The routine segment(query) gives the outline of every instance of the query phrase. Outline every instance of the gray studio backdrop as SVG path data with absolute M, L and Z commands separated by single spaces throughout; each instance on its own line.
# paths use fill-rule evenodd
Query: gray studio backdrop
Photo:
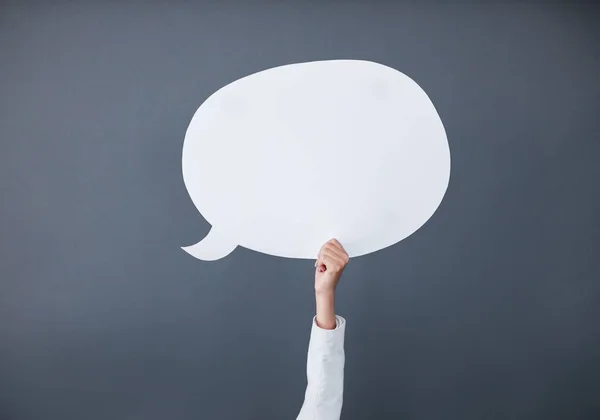
M 431 97 L 446 127 L 452 155 L 452 176 L 445 199 L 432 219 L 417 233 L 393 247 L 352 261 L 339 288 L 338 312 L 347 318 L 344 420 L 389 419 L 600 419 L 600 237 L 599 8 L 581 3 L 520 3 L 476 4 L 313 1 L 276 2 L 97 1 L 1 2 L 0 7 L 0 420 L 36 420 L 295 419 L 303 400 L 308 339 L 314 310 L 312 261 L 280 259 L 241 248 L 218 262 L 201 262 L 179 248 L 196 242 L 210 229 L 188 197 L 181 175 L 181 153 L 185 130 L 196 108 L 215 90 L 240 77 L 277 65 L 322 59 L 349 58 L 372 60 L 397 68 L 417 81 Z

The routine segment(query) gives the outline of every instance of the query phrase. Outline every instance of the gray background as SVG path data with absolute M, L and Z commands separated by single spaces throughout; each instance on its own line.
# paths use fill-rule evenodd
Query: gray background
M 295 419 L 303 400 L 307 343 L 314 309 L 312 262 L 277 258 L 240 248 L 226 258 L 209 264 L 190 257 L 179 248 L 198 241 L 210 229 L 189 200 L 181 176 L 181 152 L 185 130 L 196 108 L 216 89 L 242 76 L 277 65 L 321 59 L 352 58 L 378 61 L 407 73 L 429 93 L 445 125 L 452 152 L 452 177 L 445 199 L 433 218 L 413 236 L 390 248 L 352 261 L 339 288 L 338 312 L 347 318 L 345 400 L 342 419 L 600 419 L 600 222 L 599 47 L 599 7 L 582 4 L 471 4 L 314 1 L 276 2 L 1 2 L 0 12 L 0 420 L 191 419 Z

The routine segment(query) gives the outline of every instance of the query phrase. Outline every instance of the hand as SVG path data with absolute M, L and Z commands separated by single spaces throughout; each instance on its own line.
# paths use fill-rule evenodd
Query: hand
M 335 290 L 341 277 L 342 273 L 349 261 L 349 256 L 340 243 L 336 240 L 332 239 L 323 246 L 318 254 L 318 258 L 315 264 L 315 285 L 316 307 L 316 322 L 319 328 L 330 329 L 336 329 L 335 298 Z
M 338 240 L 332 239 L 322 246 L 315 264 L 316 269 L 315 274 L 315 292 L 318 294 L 334 294 L 335 290 L 343 272 L 349 261 L 349 256 Z

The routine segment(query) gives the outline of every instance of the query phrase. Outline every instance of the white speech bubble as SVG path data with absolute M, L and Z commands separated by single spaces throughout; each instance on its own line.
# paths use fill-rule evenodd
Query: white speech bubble
M 268 69 L 237 80 L 214 93 L 198 109 L 191 121 L 185 136 L 182 164 L 184 181 L 193 203 L 212 227 L 207 237 L 198 243 L 182 249 L 201 260 L 215 260 L 226 256 L 239 245 L 256 251 L 281 257 L 314 259 L 323 243 L 332 238 L 338 238 L 352 257 L 367 254 L 395 244 L 420 228 L 433 214 L 441 202 L 448 185 L 450 173 L 450 152 L 443 124 L 429 97 L 411 78 L 396 70 L 374 62 L 355 60 L 335 60 L 294 64 Z

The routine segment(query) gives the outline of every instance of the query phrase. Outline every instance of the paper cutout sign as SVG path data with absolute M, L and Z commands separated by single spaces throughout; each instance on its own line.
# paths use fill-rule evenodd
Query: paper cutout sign
M 314 259 L 323 243 L 337 237 L 352 257 L 367 254 L 392 245 L 414 233 L 433 215 L 446 192 L 450 175 L 450 153 L 444 127 L 429 97 L 411 78 L 396 70 L 374 62 L 355 60 L 334 60 L 294 64 L 268 69 L 237 80 L 214 93 L 198 109 L 191 121 L 185 136 L 182 164 L 184 181 L 193 203 L 212 227 L 207 237 L 198 243 L 182 249 L 201 260 L 215 260 L 226 256 L 239 245 L 263 253 L 284 257 Z

